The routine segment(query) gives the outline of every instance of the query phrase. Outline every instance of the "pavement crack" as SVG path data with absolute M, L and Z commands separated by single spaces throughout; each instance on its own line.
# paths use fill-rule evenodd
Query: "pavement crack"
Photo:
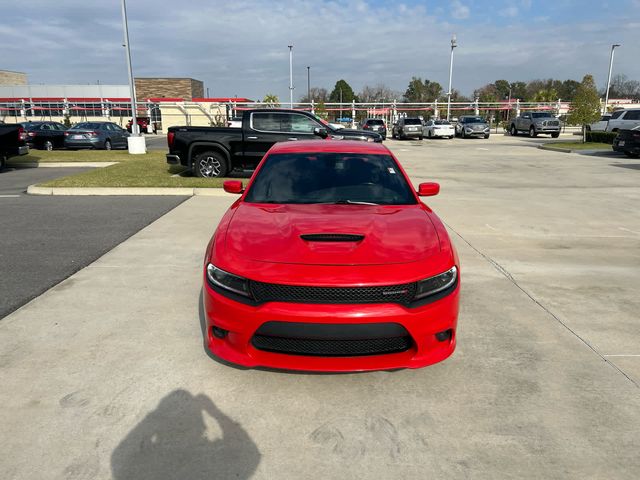
M 504 276 L 517 288 L 534 302 L 538 306 L 554 319 L 599 357 L 603 361 L 616 370 L 631 382 L 635 387 L 640 389 L 640 384 L 639 384 L 614 363 L 610 361 L 585 339 L 581 336 L 554 313 L 520 285 L 510 273 L 505 268 L 492 258 L 478 249 L 474 245 L 448 224 L 444 222 L 447 228 L 450 230 L 496 269 L 500 273 Z

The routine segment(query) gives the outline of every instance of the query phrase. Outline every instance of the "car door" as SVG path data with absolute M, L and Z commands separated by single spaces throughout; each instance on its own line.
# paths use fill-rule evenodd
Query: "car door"
M 244 157 L 243 162 L 245 167 L 253 168 L 257 165 L 267 151 L 277 142 L 320 138 L 313 134 L 313 128 L 324 128 L 320 123 L 305 115 L 293 112 L 252 112 L 250 115 L 249 128 L 244 131 Z
M 640 110 L 628 110 L 625 115 L 622 124 L 619 128 L 621 129 L 628 130 L 632 129 L 640 124 Z

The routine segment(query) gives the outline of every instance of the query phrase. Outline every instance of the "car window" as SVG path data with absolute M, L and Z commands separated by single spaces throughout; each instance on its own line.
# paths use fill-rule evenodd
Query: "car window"
M 450 125 L 450 122 L 446 120 L 436 120 L 434 123 L 437 125 Z
M 92 130 L 96 130 L 100 129 L 102 124 L 95 122 L 87 122 L 83 123 L 80 123 L 72 127 L 72 129 L 77 130 L 82 130 L 87 129 Z
M 394 159 L 389 155 L 378 155 L 343 153 L 290 153 L 271 155 L 267 157 L 247 193 L 245 201 L 251 203 L 269 203 L 300 204 L 366 202 L 388 205 L 407 204 L 415 204 L 416 200 L 405 178 L 401 173 Z
M 323 126 L 312 119 L 303 115 L 293 113 L 275 112 L 256 112 L 251 115 L 251 125 L 253 129 L 268 132 L 297 133 L 312 133 L 314 128 Z
M 625 120 L 640 120 L 640 110 L 631 110 L 633 111 L 628 111 L 624 117 Z
M 382 119 L 368 119 L 366 123 L 370 125 L 384 125 L 384 123 Z
M 62 131 L 67 130 L 67 127 L 64 125 L 59 123 L 55 123 L 51 125 L 55 130 Z
M 52 129 L 50 125 L 46 124 L 43 124 L 40 126 L 40 130 L 50 130 Z
M 408 118 L 404 119 L 404 124 L 407 125 L 421 125 L 422 123 L 420 119 L 414 118 Z
M 532 113 L 532 117 L 535 118 L 545 118 L 550 117 L 552 116 L 548 113 Z
M 611 116 L 611 119 L 616 119 L 620 117 L 625 111 L 624 110 L 620 110 L 620 111 L 613 112 Z

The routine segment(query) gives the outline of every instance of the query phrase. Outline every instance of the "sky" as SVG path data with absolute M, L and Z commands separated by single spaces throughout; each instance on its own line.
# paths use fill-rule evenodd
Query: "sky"
M 127 3 L 134 74 L 141 77 L 191 77 L 203 81 L 211 97 L 235 96 L 259 99 L 272 92 L 284 100 L 289 99 L 289 45 L 293 45 L 294 100 L 307 93 L 307 69 L 310 65 L 311 86 L 331 89 L 342 77 L 358 92 L 366 85 L 382 84 L 403 93 L 413 75 L 441 83 L 446 91 L 448 84 L 451 34 L 457 34 L 458 45 L 454 53 L 453 87 L 469 96 L 474 89 L 498 79 L 529 81 L 536 78 L 581 79 L 587 73 L 593 74 L 600 89 L 606 85 L 611 44 L 622 44 L 615 52 L 614 71 L 640 81 L 640 0 L 409 0 L 402 2 L 374 0 L 235 0 L 231 1 L 207 0 L 131 0 Z M 25 2 L 0 1 L 0 38 L 0 69 L 27 72 L 30 84 L 127 84 L 127 77 L 120 0 L 32 0 Z

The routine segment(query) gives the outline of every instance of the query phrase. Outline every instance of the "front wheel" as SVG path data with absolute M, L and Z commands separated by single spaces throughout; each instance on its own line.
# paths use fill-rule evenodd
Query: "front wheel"
M 104 144 L 104 149 L 107 150 L 112 150 L 112 144 L 110 140 L 106 140 Z
M 560 134 L 559 132 L 555 133 L 552 133 L 551 136 L 553 138 L 558 138 Z
M 463 139 L 466 138 L 466 134 L 464 129 L 462 129 L 461 132 L 461 136 Z
M 226 160 L 219 152 L 209 151 L 196 155 L 194 165 L 196 176 L 200 177 L 209 178 L 223 177 L 227 174 L 228 169 Z
M 485 134 L 484 137 L 485 139 L 489 139 L 490 138 L 490 134 Z
M 532 125 L 529 130 L 529 137 L 532 138 L 533 138 L 537 137 L 537 133 L 534 127 Z
M 43 147 L 44 149 L 48 151 L 52 151 L 53 149 L 53 143 L 50 141 L 48 140 L 44 142 Z
M 423 140 L 423 136 L 419 136 L 418 138 L 419 140 Z
M 510 132 L 511 136 L 517 136 L 518 132 L 515 126 L 516 125 L 511 125 Z

